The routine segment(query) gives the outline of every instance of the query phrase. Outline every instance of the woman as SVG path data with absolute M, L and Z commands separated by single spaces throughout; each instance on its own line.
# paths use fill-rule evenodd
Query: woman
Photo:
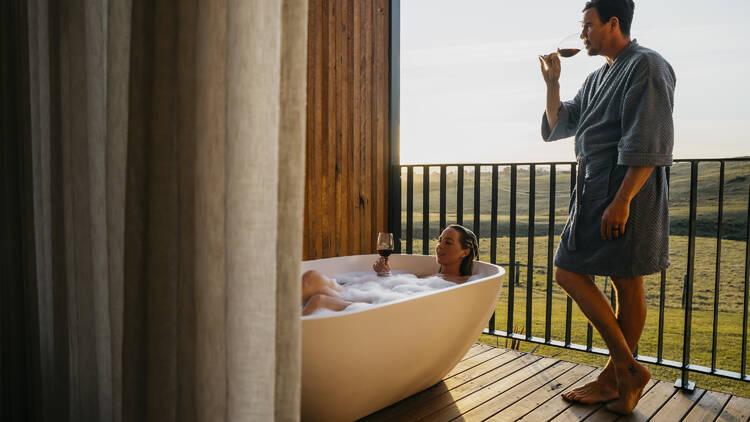
M 437 275 L 447 281 L 459 284 L 467 281 L 472 272 L 472 261 L 478 259 L 478 240 L 472 231 L 460 225 L 451 225 L 443 231 L 439 238 L 436 248 L 436 261 L 441 266 Z M 303 315 L 308 315 L 318 309 L 323 308 L 339 311 L 349 306 L 352 302 L 342 298 L 340 294 L 342 288 L 337 282 L 311 269 L 302 275 L 302 295 Z M 380 257 L 373 265 L 373 270 L 380 276 L 386 276 L 390 274 L 390 269 L 387 258 Z M 419 277 L 428 277 L 433 275 L 423 275 Z

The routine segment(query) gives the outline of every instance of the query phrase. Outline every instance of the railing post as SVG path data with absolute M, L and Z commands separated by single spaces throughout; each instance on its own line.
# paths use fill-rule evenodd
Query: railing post
M 508 307 L 507 330 L 508 335 L 513 334 L 514 289 L 518 279 L 518 264 L 515 260 L 516 223 L 516 205 L 517 183 L 517 165 L 513 164 L 511 167 L 510 196 L 509 251 L 509 263 L 511 263 L 510 274 L 515 276 L 508 284 Z
M 412 254 L 413 238 L 413 170 L 413 166 L 407 166 L 407 198 L 406 235 L 406 254 Z
M 714 301 L 713 323 L 712 332 L 712 350 L 711 367 L 712 371 L 716 371 L 716 355 L 718 331 L 718 318 L 719 298 L 721 271 L 721 251 L 723 232 L 723 213 L 724 191 L 725 167 L 725 162 L 721 160 L 720 167 L 719 183 L 718 206 L 717 224 L 716 247 L 715 282 Z
M 457 177 L 456 208 L 456 223 L 463 226 L 463 205 L 464 183 L 464 166 L 459 164 L 458 169 Z
M 529 166 L 529 209 L 528 214 L 527 257 L 527 283 L 526 306 L 526 338 L 531 340 L 532 334 L 531 330 L 532 326 L 533 296 L 534 272 L 534 238 L 535 208 L 535 186 L 536 166 L 533 164 Z
M 746 367 L 747 341 L 748 307 L 750 276 L 750 192 L 749 190 L 748 201 L 748 205 L 746 225 L 746 248 L 745 263 L 744 286 L 743 315 L 743 324 L 741 366 L 740 371 L 741 379 L 745 381 Z
M 688 377 L 690 360 L 691 325 L 692 321 L 692 292 L 694 277 L 695 243 L 696 225 L 698 163 L 691 160 L 690 197 L 689 232 L 687 270 L 687 277 L 685 285 L 685 309 L 683 345 L 683 357 L 681 371 L 681 378 L 676 381 L 675 386 L 684 390 L 688 390 L 692 391 L 695 387 L 695 383 L 689 381 Z
M 556 184 L 556 167 L 554 163 L 550 166 L 549 197 L 548 246 L 547 251 L 547 279 L 545 327 L 545 343 L 551 341 L 551 321 L 552 305 L 553 263 L 555 223 L 555 206 Z
M 429 176 L 429 166 L 423 166 L 423 205 L 422 209 L 423 219 L 423 234 L 422 236 L 423 240 L 422 255 L 429 255 L 429 222 L 430 218 L 429 205 L 430 183 Z
M 473 231 L 479 241 L 480 235 L 480 213 L 481 180 L 481 165 L 474 165 L 474 216 Z

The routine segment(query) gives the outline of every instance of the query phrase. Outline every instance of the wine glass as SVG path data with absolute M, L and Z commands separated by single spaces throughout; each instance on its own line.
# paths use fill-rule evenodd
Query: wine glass
M 377 250 L 380 255 L 387 260 L 388 256 L 393 253 L 394 245 L 393 234 L 385 232 L 379 232 L 377 238 Z
M 583 47 L 583 43 L 580 37 L 580 33 L 572 33 L 561 40 L 558 44 L 557 51 L 559 56 L 567 58 L 571 57 L 575 55 L 581 51 Z

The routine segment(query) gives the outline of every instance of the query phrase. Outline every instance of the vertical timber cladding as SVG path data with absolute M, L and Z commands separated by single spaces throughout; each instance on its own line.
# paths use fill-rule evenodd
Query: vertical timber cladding
M 312 259 L 374 252 L 376 232 L 387 230 L 388 218 L 389 123 L 388 118 L 389 94 L 389 51 L 390 21 L 389 0 L 309 0 L 307 98 L 306 163 L 304 259 Z

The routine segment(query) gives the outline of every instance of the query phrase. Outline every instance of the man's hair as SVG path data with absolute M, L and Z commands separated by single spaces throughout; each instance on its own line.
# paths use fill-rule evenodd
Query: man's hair
M 586 3 L 583 11 L 593 8 L 596 10 L 602 22 L 605 23 L 609 21 L 613 16 L 618 18 L 621 31 L 624 36 L 629 36 L 635 6 L 633 0 L 591 0 Z

